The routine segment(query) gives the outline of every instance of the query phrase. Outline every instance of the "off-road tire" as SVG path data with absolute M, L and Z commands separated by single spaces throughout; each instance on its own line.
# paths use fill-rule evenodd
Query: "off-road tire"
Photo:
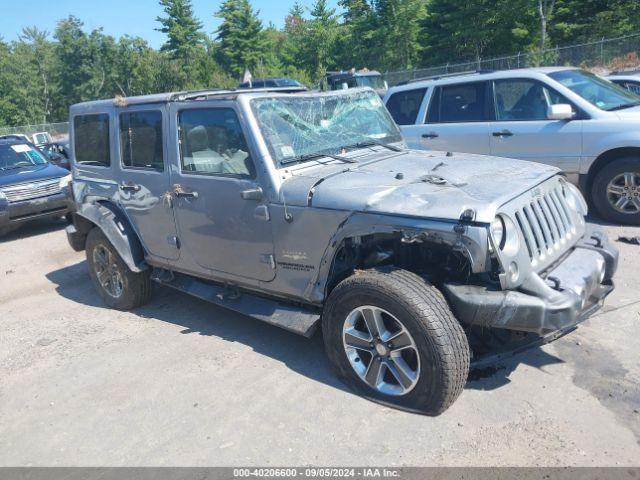
M 442 293 L 419 276 L 405 270 L 390 268 L 385 268 L 358 272 L 344 280 L 332 291 L 325 305 L 322 318 L 323 335 L 327 354 L 339 377 L 346 383 L 368 399 L 408 411 L 429 415 L 437 415 L 445 411 L 460 395 L 468 378 L 470 359 L 469 345 L 463 329 L 452 313 Z M 414 339 L 420 358 L 420 376 L 414 388 L 403 396 L 386 395 L 371 387 L 358 376 L 348 360 L 343 341 L 343 329 L 346 318 L 352 310 L 365 305 L 374 306 L 385 310 L 399 319 Z
M 607 188 L 610 181 L 620 174 L 627 172 L 635 172 L 640 175 L 640 157 L 624 157 L 616 160 L 610 163 L 600 170 L 593 180 L 591 192 L 593 204 L 601 217 L 606 220 L 613 223 L 620 224 L 640 225 L 640 213 L 632 214 L 627 214 L 619 212 L 610 204 L 607 193 Z
M 90 277 L 96 289 L 103 300 L 110 308 L 125 311 L 133 309 L 143 305 L 149 302 L 151 294 L 151 280 L 149 271 L 137 272 L 131 271 L 110 242 L 99 228 L 95 227 L 87 234 L 86 245 L 86 254 Z M 117 268 L 122 280 L 122 292 L 120 296 L 116 297 L 110 295 L 100 282 L 96 272 L 96 266 L 94 262 L 94 254 L 95 248 L 103 247 L 110 252 Z

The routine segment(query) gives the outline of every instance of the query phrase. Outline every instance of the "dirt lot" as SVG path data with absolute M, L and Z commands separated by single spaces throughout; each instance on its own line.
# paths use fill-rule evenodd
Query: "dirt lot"
M 573 333 L 545 347 L 530 350 L 500 364 L 497 372 L 469 383 L 461 398 L 444 415 L 431 419 L 378 406 L 350 393 L 334 378 L 324 356 L 320 335 L 308 340 L 161 287 L 156 289 L 152 304 L 129 314 L 105 309 L 89 281 L 83 253 L 74 253 L 67 245 L 62 224 L 32 225 L 0 240 L 0 465 L 307 465 L 582 465 L 640 465 L 640 296 L 639 287 L 640 247 L 619 244 L 622 256 L 616 289 L 604 310 Z M 640 235 L 640 229 L 606 227 L 611 236 Z

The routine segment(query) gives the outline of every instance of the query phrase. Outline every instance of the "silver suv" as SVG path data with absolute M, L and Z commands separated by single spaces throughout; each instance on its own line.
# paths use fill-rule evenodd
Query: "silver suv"
M 107 306 L 132 310 L 150 300 L 152 280 L 307 337 L 321 324 L 327 353 L 338 374 L 366 397 L 413 411 L 436 415 L 446 409 L 463 390 L 470 364 L 469 338 L 483 338 L 489 343 L 494 332 L 539 338 L 565 333 L 598 308 L 611 289 L 618 255 L 602 233 L 585 225 L 586 205 L 579 191 L 549 166 L 474 155 L 450 155 L 409 150 L 379 96 L 369 88 L 323 93 L 289 93 L 249 90 L 178 93 L 84 103 L 71 107 L 71 143 L 73 151 L 73 189 L 78 211 L 66 233 L 74 250 L 85 250 L 90 277 Z
M 640 224 L 640 97 L 613 83 L 583 70 L 570 68 L 540 68 L 460 75 L 414 82 L 389 89 L 384 101 L 411 148 L 473 153 L 529 160 L 559 167 L 571 182 L 579 186 L 603 218 L 617 223 Z

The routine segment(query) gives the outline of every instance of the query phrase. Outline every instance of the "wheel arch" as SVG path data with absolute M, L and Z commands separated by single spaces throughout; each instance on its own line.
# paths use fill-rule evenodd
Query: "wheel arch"
M 456 252 L 468 265 L 469 271 L 480 272 L 487 270 L 486 253 L 481 244 L 486 244 L 486 237 L 471 238 L 467 236 L 462 242 L 462 235 L 455 231 L 455 224 L 434 220 L 422 220 L 399 217 L 389 217 L 385 215 L 353 214 L 342 223 L 331 240 L 323 256 L 318 273 L 314 281 L 310 284 L 307 296 L 313 303 L 322 304 L 337 285 L 355 271 L 389 265 L 414 271 L 405 264 L 394 245 L 403 244 L 409 247 L 429 246 L 446 248 L 447 251 Z M 357 248 L 355 255 L 352 248 L 348 258 L 339 258 L 347 246 Z M 422 264 L 414 264 L 415 267 L 422 267 Z
M 145 261 L 145 250 L 138 236 L 126 215 L 116 204 L 107 200 L 102 200 L 95 203 L 83 205 L 76 213 L 74 223 L 78 232 L 86 235 L 91 228 L 100 228 L 104 234 L 130 269 L 134 272 L 142 272 L 149 268 Z
M 635 146 L 631 147 L 619 147 L 610 149 L 599 155 L 590 167 L 588 173 L 580 176 L 580 186 L 586 197 L 590 198 L 594 180 L 598 173 L 607 165 L 611 162 L 621 158 L 635 156 L 640 158 L 640 146 Z

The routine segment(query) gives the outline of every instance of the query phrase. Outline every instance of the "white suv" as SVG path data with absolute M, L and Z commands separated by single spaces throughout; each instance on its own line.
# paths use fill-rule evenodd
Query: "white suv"
M 640 224 L 640 97 L 594 74 L 575 68 L 555 67 L 492 72 L 482 72 L 416 81 L 391 88 L 383 100 L 411 148 L 483 154 L 529 160 L 556 166 L 563 170 L 570 181 L 580 186 L 597 210 L 606 219 L 618 223 Z

